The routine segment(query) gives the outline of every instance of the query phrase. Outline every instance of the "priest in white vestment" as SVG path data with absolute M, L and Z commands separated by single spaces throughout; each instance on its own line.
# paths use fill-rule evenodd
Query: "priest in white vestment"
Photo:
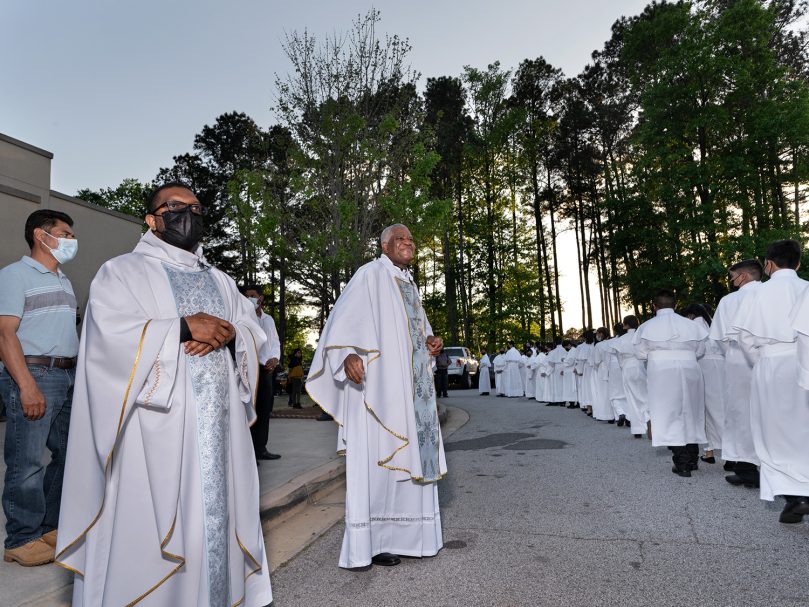
M 714 451 L 722 449 L 722 440 L 721 436 L 724 419 L 725 402 L 724 395 L 725 378 L 724 365 L 724 356 L 720 343 L 712 339 L 709 334 L 705 342 L 705 354 L 699 361 L 703 374 L 705 397 L 706 436 L 708 441 L 705 447 L 705 453 L 700 460 L 710 463 L 715 463 Z M 712 322 L 710 312 L 703 304 L 691 304 L 682 312 L 690 319 L 700 325 L 709 333 Z
M 625 330 L 622 323 L 618 323 L 614 326 L 615 334 L 615 338 L 606 341 L 608 373 L 609 398 L 613 413 L 614 418 L 618 426 L 624 426 L 627 421 L 626 414 L 627 404 L 620 363 L 617 351 L 614 346 L 618 339 L 624 334 Z
M 133 251 L 104 263 L 91 285 L 78 362 L 57 546 L 57 562 L 74 573 L 73 606 L 192 606 L 269 605 L 272 595 L 259 511 L 259 485 L 249 426 L 256 418 L 254 404 L 259 362 L 257 353 L 266 340 L 251 303 L 239 293 L 232 279 L 206 263 L 200 246 L 203 207 L 188 187 L 173 182 L 157 189 L 149 200 L 148 230 Z
M 588 362 L 595 338 L 593 330 L 585 330 L 583 336 L 584 342 L 579 345 L 576 350 L 576 362 L 574 371 L 577 378 L 577 392 L 580 409 L 591 412 L 592 397 L 590 385 L 590 369 Z
M 636 357 L 633 342 L 635 333 L 640 324 L 637 316 L 629 315 L 623 318 L 623 328 L 627 332 L 611 342 L 611 347 L 617 356 L 621 366 L 622 378 L 626 400 L 626 413 L 631 432 L 635 438 L 641 438 L 647 432 L 647 428 L 650 417 L 648 406 L 646 364 Z
M 525 396 L 530 400 L 535 399 L 536 387 L 536 357 L 537 351 L 531 346 L 526 352 L 525 368 L 526 370 L 526 379 Z
M 538 402 L 547 402 L 546 398 L 549 392 L 548 381 L 549 383 L 548 373 L 547 354 L 543 351 L 544 346 L 538 345 L 537 353 L 534 363 L 536 368 L 535 375 L 535 400 Z
M 521 374 L 522 360 L 520 352 L 516 348 L 513 342 L 508 342 L 509 348 L 504 357 L 505 366 L 503 370 L 503 389 L 505 396 L 512 398 L 516 397 L 520 397 L 524 395 L 524 386 Z
M 382 256 L 358 268 L 333 307 L 318 343 L 307 382 L 308 395 L 339 424 L 338 450 L 346 455 L 346 502 L 345 529 L 338 566 L 351 569 L 374 565 L 393 566 L 400 562 L 399 556 L 427 557 L 436 555 L 443 545 L 437 483 L 447 472 L 433 380 L 433 358 L 442 350 L 442 339 L 433 335 L 409 267 L 416 249 L 408 227 L 398 224 L 383 230 L 380 240 Z
M 771 278 L 742 302 L 734 325 L 739 331 L 739 341 L 743 350 L 754 363 L 750 406 L 753 440 L 760 463 L 760 497 L 771 502 L 778 494 L 787 500 L 778 520 L 783 523 L 799 523 L 809 512 L 809 393 L 803 370 L 805 363 L 805 339 L 809 331 L 808 282 L 798 277 L 797 270 L 800 266 L 800 246 L 795 240 L 779 240 L 768 246 L 764 270 Z M 799 351 L 797 341 L 798 335 L 802 335 L 802 346 Z
M 547 361 L 550 367 L 550 374 L 549 374 L 551 389 L 550 402 L 555 405 L 560 405 L 564 403 L 563 390 L 563 369 L 564 359 L 567 352 L 560 341 L 557 341 L 556 346 L 548 353 Z
M 614 422 L 614 416 L 609 397 L 609 348 L 608 344 L 609 334 L 605 326 L 596 330 L 596 341 L 588 359 L 593 370 L 590 376 L 592 396 L 592 417 L 597 420 Z
M 641 325 L 633 337 L 633 343 L 638 359 L 647 360 L 647 382 L 653 446 L 667 446 L 671 448 L 674 466 L 671 471 L 683 477 L 691 477 L 691 471 L 698 469 L 699 445 L 706 442 L 705 429 L 704 390 L 702 372 L 697 360 L 704 355 L 704 341 L 708 331 L 673 311 L 677 299 L 672 291 L 662 288 L 654 297 L 656 316 Z
M 714 314 L 710 330 L 710 338 L 720 345 L 724 354 L 724 383 L 723 394 L 725 407 L 721 435 L 722 447 L 722 457 L 725 461 L 725 469 L 734 472 L 725 478 L 730 484 L 752 488 L 759 488 L 759 459 L 753 442 L 750 405 L 753 362 L 746 357 L 739 344 L 736 318 L 744 300 L 752 295 L 762 285 L 763 268 L 757 259 L 749 259 L 734 264 L 729 269 L 731 283 L 737 289 L 721 299 Z
M 479 362 L 478 381 L 479 395 L 489 395 L 491 390 L 491 381 L 490 374 L 491 362 L 487 353 L 483 350 L 483 354 Z
M 563 361 L 563 401 L 568 404 L 568 408 L 575 408 L 577 405 L 577 400 L 575 367 L 576 347 L 567 339 L 568 348 Z
M 503 377 L 503 373 L 506 367 L 505 356 L 505 350 L 501 348 L 500 352 L 496 355 L 492 361 L 495 377 L 495 388 L 496 396 L 505 396 Z

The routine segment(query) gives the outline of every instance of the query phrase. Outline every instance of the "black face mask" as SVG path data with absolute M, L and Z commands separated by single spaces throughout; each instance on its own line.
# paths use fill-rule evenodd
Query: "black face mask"
M 162 240 L 167 243 L 182 249 L 193 252 L 197 247 L 204 233 L 203 216 L 192 213 L 190 208 L 186 208 L 185 210 L 172 212 L 168 210 L 161 215 L 164 225 L 164 230 L 158 232 Z

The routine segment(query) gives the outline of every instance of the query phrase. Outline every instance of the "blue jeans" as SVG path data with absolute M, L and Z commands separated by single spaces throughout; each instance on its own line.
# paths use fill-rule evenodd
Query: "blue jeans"
M 45 415 L 40 420 L 31 421 L 24 417 L 20 402 L 19 387 L 5 369 L 0 374 L 0 394 L 6 405 L 7 414 L 4 454 L 6 468 L 2 505 L 7 520 L 5 548 L 11 549 L 35 540 L 58 526 L 59 512 L 75 373 L 75 369 L 61 369 L 38 365 L 29 365 L 29 369 L 46 401 Z M 42 463 L 45 446 L 51 451 L 51 459 L 46 468 Z

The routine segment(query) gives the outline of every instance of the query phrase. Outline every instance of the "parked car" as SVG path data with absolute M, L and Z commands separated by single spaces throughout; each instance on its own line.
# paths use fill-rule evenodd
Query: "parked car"
M 450 359 L 450 365 L 448 369 L 448 375 L 449 381 L 454 383 L 463 388 L 471 388 L 477 385 L 479 367 L 479 363 L 468 348 L 456 346 L 447 346 L 445 350 Z

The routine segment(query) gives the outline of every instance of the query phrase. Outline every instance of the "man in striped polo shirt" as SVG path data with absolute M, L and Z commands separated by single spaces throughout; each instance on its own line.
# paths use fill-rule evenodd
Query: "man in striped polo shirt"
M 28 217 L 25 227 L 25 237 L 32 253 L 0 270 L 0 355 L 6 367 L 0 374 L 0 394 L 7 407 L 5 446 L 6 469 L 2 503 L 7 521 L 4 560 L 27 566 L 41 565 L 52 561 L 54 556 L 77 353 L 79 342 L 76 329 L 76 299 L 70 282 L 58 267 L 75 257 L 77 246 L 70 216 L 54 210 L 37 210 Z M 41 464 L 45 446 L 51 451 L 51 460 L 46 468 Z

